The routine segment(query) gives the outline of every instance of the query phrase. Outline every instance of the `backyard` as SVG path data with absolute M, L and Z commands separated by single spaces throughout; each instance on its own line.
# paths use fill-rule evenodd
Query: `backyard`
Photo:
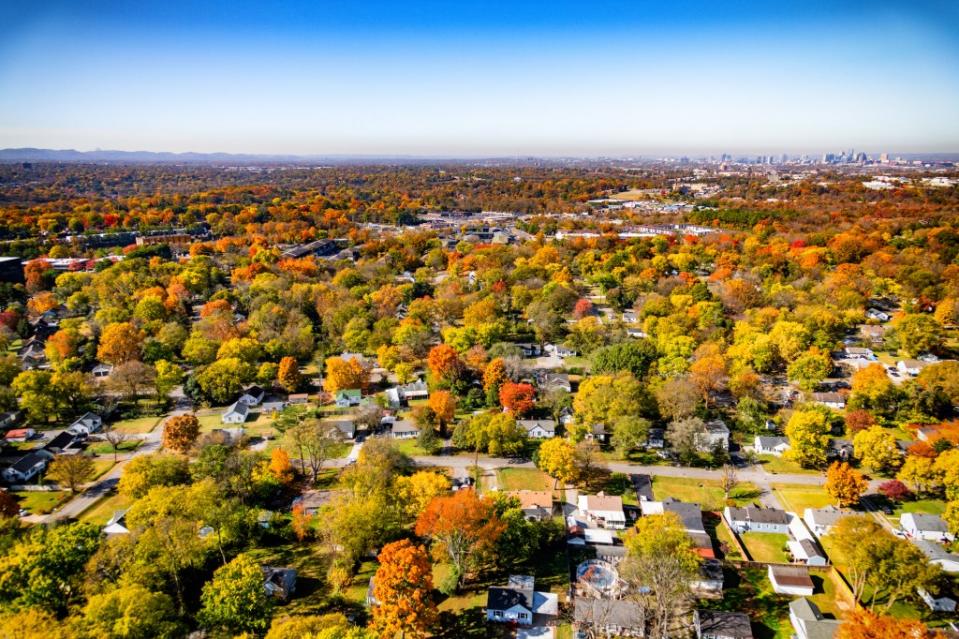
M 17 498 L 22 509 L 26 509 L 31 514 L 48 514 L 68 499 L 71 494 L 67 491 L 18 491 L 11 494 Z
M 686 502 L 698 503 L 703 510 L 712 511 L 723 510 L 726 501 L 724 493 L 719 480 L 707 480 L 678 477 L 655 476 L 652 481 L 653 495 L 658 500 L 663 500 L 669 497 Z M 749 482 L 742 482 L 731 491 L 730 498 L 738 507 L 751 503 L 759 496 L 760 492 L 756 486 Z
M 789 538 L 787 534 L 756 532 L 747 532 L 739 535 L 742 542 L 753 561 L 767 563 L 789 563 L 784 549 Z

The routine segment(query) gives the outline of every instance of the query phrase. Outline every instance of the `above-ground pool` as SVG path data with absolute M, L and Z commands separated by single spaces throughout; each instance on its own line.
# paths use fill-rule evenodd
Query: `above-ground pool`
M 592 558 L 578 565 L 576 573 L 579 584 L 602 595 L 609 595 L 618 589 L 619 583 L 618 572 L 609 562 Z

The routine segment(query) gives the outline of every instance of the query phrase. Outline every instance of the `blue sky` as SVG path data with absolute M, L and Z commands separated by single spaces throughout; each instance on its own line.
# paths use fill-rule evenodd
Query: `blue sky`
M 959 151 L 959 3 L 946 1 L 858 2 L 668 2 L 476 2 L 472 1 L 255 3 L 251 2 L 73 2 L 4 3 L 0 10 L 0 147 L 31 146 L 61 148 L 320 154 L 505 155 L 623 155 L 719 152 L 818 152 L 851 147 L 871 151 Z

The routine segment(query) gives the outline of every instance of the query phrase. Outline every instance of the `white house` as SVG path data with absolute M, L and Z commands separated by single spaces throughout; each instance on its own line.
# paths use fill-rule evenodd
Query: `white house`
M 51 456 L 47 454 L 39 452 L 30 452 L 17 460 L 9 467 L 3 470 L 3 475 L 4 479 L 11 483 L 17 484 L 24 483 L 29 481 L 45 470 Z
M 846 404 L 845 398 L 838 392 L 812 392 L 810 396 L 811 401 L 817 403 L 824 405 L 835 410 L 842 410 L 845 408 Z
M 847 359 L 854 360 L 877 361 L 877 358 L 874 352 L 870 348 L 847 346 L 844 350 L 844 354 Z
M 945 572 L 952 574 L 959 573 L 959 555 L 949 553 L 941 544 L 931 541 L 916 539 L 911 539 L 912 543 L 924 554 L 930 563 L 937 565 Z
M 697 433 L 695 439 L 697 447 L 704 452 L 708 452 L 720 447 L 725 450 L 729 450 L 729 438 L 730 432 L 728 428 L 722 420 L 718 419 L 709 421 L 705 425 L 706 429 L 704 433 Z
M 869 308 L 866 313 L 866 318 L 882 322 L 887 322 L 890 318 L 889 314 L 879 309 L 873 308 Z
M 251 385 L 244 390 L 237 401 L 251 407 L 258 406 L 264 398 L 265 392 L 262 388 L 256 385 Z
M 413 439 L 418 437 L 420 433 L 420 428 L 414 423 L 410 421 L 404 420 L 402 421 L 394 422 L 391 427 L 391 437 L 398 439 Z
M 808 599 L 802 598 L 790 602 L 790 621 L 795 631 L 796 639 L 829 639 L 835 635 L 839 628 L 841 621 L 833 619 L 826 619 L 815 604 Z
M 538 420 L 518 420 L 517 423 L 519 427 L 527 431 L 528 437 L 532 439 L 545 439 L 554 437 L 556 433 L 556 425 L 554 421 L 550 419 L 540 419 Z
M 98 432 L 102 427 L 102 419 L 100 416 L 90 412 L 88 412 L 75 420 L 66 430 L 73 435 L 82 436 L 88 436 L 93 433 Z
M 738 533 L 753 531 L 760 532 L 788 534 L 789 530 L 789 517 L 786 512 L 775 508 L 757 508 L 753 506 L 748 506 L 741 508 L 726 506 L 724 510 L 724 516 L 728 524 Z
M 787 540 L 787 547 L 793 560 L 809 566 L 825 566 L 829 563 L 825 554 L 813 540 L 809 539 Z
M 775 593 L 799 596 L 812 596 L 814 592 L 814 585 L 806 568 L 801 566 L 777 566 L 769 565 L 768 570 L 768 577 Z
M 946 541 L 950 542 L 955 540 L 955 535 L 949 531 L 948 527 L 940 516 L 920 513 L 904 513 L 900 519 L 900 526 L 904 532 L 912 538 L 933 541 Z
M 913 377 L 917 376 L 921 371 L 924 368 L 930 364 L 927 362 L 916 359 L 905 359 L 897 361 L 896 367 L 903 375 L 907 375 Z
M 577 504 L 579 512 L 586 518 L 589 523 L 599 527 L 613 529 L 626 529 L 626 518 L 623 508 L 622 498 L 618 496 L 608 496 L 601 492 L 596 495 L 579 495 Z
M 805 509 L 803 519 L 807 527 L 818 537 L 828 534 L 841 518 L 849 514 L 832 506 L 818 509 L 808 508 Z
M 956 608 L 956 601 L 948 596 L 935 597 L 924 589 L 920 588 L 916 590 L 919 596 L 933 612 L 955 612 Z
M 110 537 L 118 535 L 131 533 L 125 524 L 125 516 L 127 512 L 127 509 L 115 511 L 114 513 L 103 529 L 103 533 Z
M 534 615 L 541 615 L 551 617 L 558 617 L 558 596 L 554 593 L 536 591 L 534 577 L 522 575 L 511 575 L 506 587 L 489 587 L 486 610 L 487 614 L 487 620 L 496 622 L 511 623 L 527 626 L 532 624 Z
M 241 424 L 245 422 L 249 413 L 249 405 L 243 402 L 238 401 L 229 406 L 221 416 L 221 422 L 227 424 Z
M 113 369 L 112 365 L 102 363 L 98 363 L 97 365 L 93 367 L 91 373 L 94 379 L 101 380 L 109 377 Z
M 429 391 L 426 382 L 421 380 L 419 380 L 399 386 L 403 396 L 408 400 L 411 399 L 425 399 L 429 397 Z
M 754 442 L 754 449 L 757 454 L 767 454 L 776 456 L 780 456 L 791 447 L 788 438 L 781 436 L 756 436 Z

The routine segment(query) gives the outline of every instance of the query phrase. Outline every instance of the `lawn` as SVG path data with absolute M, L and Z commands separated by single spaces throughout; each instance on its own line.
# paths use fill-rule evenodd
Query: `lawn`
M 102 442 L 88 446 L 86 452 L 98 455 L 112 455 L 114 452 L 112 445 L 108 442 Z M 133 451 L 142 444 L 142 440 L 138 439 L 129 439 L 120 443 L 116 451 L 121 453 Z
M 833 499 L 828 495 L 822 487 L 784 484 L 773 484 L 772 489 L 786 511 L 793 512 L 802 516 L 806 508 L 821 508 L 834 503 Z
M 70 495 L 69 491 L 21 491 L 12 493 L 18 500 L 21 508 L 28 510 L 32 514 L 47 514 L 69 499 Z
M 819 470 L 803 468 L 800 464 L 782 458 L 774 455 L 757 455 L 758 463 L 762 465 L 763 469 L 768 472 L 774 474 L 821 474 Z
M 496 470 L 497 484 L 498 489 L 504 491 L 511 491 L 526 490 L 541 491 L 554 490 L 555 480 L 539 470 L 526 468 L 502 468 Z
M 276 615 L 291 614 L 322 614 L 336 611 L 364 615 L 365 596 L 369 575 L 360 574 L 355 576 L 352 585 L 348 586 L 339 596 L 333 596 L 325 574 L 330 564 L 330 557 L 322 545 L 317 543 L 305 544 L 294 541 L 276 546 L 256 548 L 248 551 L 260 564 L 291 567 L 297 570 L 296 592 L 290 601 L 277 610 Z M 353 597 L 361 591 L 362 599 Z
M 725 505 L 725 497 L 719 480 L 704 480 L 680 477 L 654 476 L 652 482 L 653 494 L 658 501 L 671 497 L 685 502 L 698 503 L 703 510 L 712 511 L 722 510 Z M 759 496 L 759 490 L 754 484 L 747 482 L 742 482 L 731 491 L 731 499 L 739 506 L 751 503 Z
M 897 503 L 893 516 L 897 520 L 903 513 L 922 513 L 926 514 L 943 515 L 947 503 L 943 500 L 935 499 L 919 499 Z
M 766 570 L 762 568 L 746 568 L 740 571 L 729 567 L 724 570 L 725 585 L 722 599 L 701 599 L 698 605 L 708 609 L 746 613 L 752 621 L 753 636 L 757 639 L 790 639 L 794 633 L 789 618 L 789 603 L 792 597 L 776 594 L 768 580 Z
M 96 502 L 89 508 L 82 512 L 78 518 L 82 521 L 87 521 L 103 527 L 116 511 L 126 509 L 132 502 L 129 498 L 119 494 L 115 494 L 101 499 Z
M 94 469 L 93 479 L 97 479 L 99 478 L 108 472 L 114 467 L 115 463 L 111 455 L 111 457 L 94 459 L 93 463 Z
M 722 558 L 730 560 L 743 560 L 745 559 L 740 552 L 732 533 L 720 517 L 712 513 L 705 513 L 703 518 L 705 527 L 714 541 L 714 545 L 720 549 Z
M 789 538 L 787 534 L 773 533 L 747 532 L 739 536 L 754 562 L 788 563 L 788 559 L 785 553 L 784 549 Z
M 402 439 L 396 440 L 395 445 L 396 449 L 406 455 L 411 457 L 420 456 L 426 456 L 430 454 L 419 446 L 415 437 L 410 439 Z
M 144 416 L 120 421 L 113 424 L 110 427 L 115 430 L 130 434 L 141 434 L 150 432 L 162 421 L 163 417 L 153 416 Z

